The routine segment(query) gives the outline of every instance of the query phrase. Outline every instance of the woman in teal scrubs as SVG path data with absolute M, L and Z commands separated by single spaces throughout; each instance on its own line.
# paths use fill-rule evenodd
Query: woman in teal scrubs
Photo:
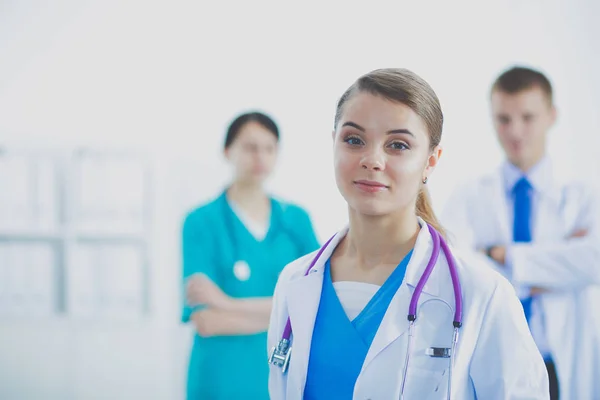
M 186 296 L 182 320 L 193 323 L 196 331 L 188 372 L 187 400 L 226 400 L 239 399 L 268 400 L 268 367 L 266 361 L 266 337 L 271 307 L 271 299 L 279 273 L 287 263 L 318 248 L 318 243 L 308 214 L 301 207 L 274 199 L 266 193 L 263 184 L 274 168 L 278 151 L 279 131 L 272 119 L 261 113 L 255 112 L 241 115 L 230 124 L 225 141 L 225 156 L 234 168 L 234 180 L 216 199 L 190 212 L 183 223 L 183 274 Z

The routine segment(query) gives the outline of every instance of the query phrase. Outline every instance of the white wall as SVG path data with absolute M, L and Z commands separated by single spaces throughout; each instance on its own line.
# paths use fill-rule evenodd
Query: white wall
M 190 331 L 178 325 L 179 223 L 185 209 L 217 193 L 229 174 L 220 154 L 223 133 L 228 120 L 242 109 L 259 108 L 275 115 L 283 133 L 280 167 L 271 184 L 274 192 L 308 207 L 322 240 L 346 221 L 344 208 L 332 178 L 330 134 L 336 100 L 358 75 L 378 67 L 401 66 L 413 69 L 430 82 L 442 100 L 446 118 L 444 134 L 445 156 L 431 183 L 435 204 L 440 207 L 456 182 L 493 168 L 502 158 L 488 119 L 488 88 L 497 73 L 514 62 L 521 62 L 547 70 L 555 85 L 560 118 L 552 137 L 551 151 L 564 168 L 586 176 L 600 170 L 595 152 L 600 144 L 599 48 L 600 29 L 592 23 L 592 15 L 600 15 L 600 6 L 590 0 L 557 1 L 429 2 L 371 2 L 369 6 L 316 2 L 293 6 L 264 1 L 230 3 L 171 1 L 88 2 L 66 1 L 50 6 L 40 1 L 11 1 L 0 4 L 0 143 L 58 147 L 84 145 L 142 148 L 153 157 L 156 176 L 152 276 L 152 315 L 145 320 L 108 324 L 100 319 L 91 323 L 67 317 L 52 321 L 12 320 L 0 323 L 0 399 L 171 399 L 182 398 Z

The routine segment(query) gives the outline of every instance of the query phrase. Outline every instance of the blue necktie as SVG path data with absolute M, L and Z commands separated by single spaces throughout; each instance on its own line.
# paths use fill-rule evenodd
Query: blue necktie
M 524 176 L 513 186 L 514 204 L 513 242 L 531 242 L 531 213 L 532 205 L 531 198 L 532 186 Z M 531 313 L 532 297 L 529 297 L 521 300 L 527 321 L 529 322 Z

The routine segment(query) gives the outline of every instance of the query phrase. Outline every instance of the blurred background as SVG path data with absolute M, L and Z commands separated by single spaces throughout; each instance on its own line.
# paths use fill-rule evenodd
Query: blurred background
M 274 116 L 283 133 L 277 174 L 268 182 L 271 192 L 307 208 L 321 241 L 346 223 L 346 210 L 332 178 L 331 137 L 335 105 L 340 95 L 360 75 L 379 67 L 407 67 L 431 83 L 441 100 L 446 119 L 443 140 L 445 154 L 429 185 L 438 210 L 457 183 L 496 167 L 503 157 L 490 123 L 488 97 L 490 85 L 499 73 L 516 63 L 545 71 L 553 82 L 559 118 L 550 138 L 550 153 L 565 172 L 595 178 L 600 170 L 597 151 L 600 146 L 600 25 L 594 23 L 600 13 L 600 2 L 589 0 L 507 0 L 446 2 L 373 1 L 350 4 L 344 1 L 287 3 L 259 0 L 245 2 L 139 1 L 35 1 L 0 0 L 0 398 L 9 400 L 40 399 L 183 399 L 192 329 L 180 323 L 181 291 L 181 221 L 190 208 L 216 196 L 231 175 L 221 149 L 227 123 L 240 112 L 257 109 Z

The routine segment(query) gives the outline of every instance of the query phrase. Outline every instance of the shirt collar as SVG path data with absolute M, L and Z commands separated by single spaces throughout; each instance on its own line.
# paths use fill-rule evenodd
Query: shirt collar
M 502 167 L 502 171 L 505 188 L 507 194 L 510 194 L 517 181 L 525 176 L 535 191 L 539 193 L 542 193 L 550 189 L 552 181 L 552 168 L 551 163 L 548 157 L 544 157 L 540 162 L 530 169 L 527 173 L 523 173 L 519 168 L 507 161 L 505 161 Z

